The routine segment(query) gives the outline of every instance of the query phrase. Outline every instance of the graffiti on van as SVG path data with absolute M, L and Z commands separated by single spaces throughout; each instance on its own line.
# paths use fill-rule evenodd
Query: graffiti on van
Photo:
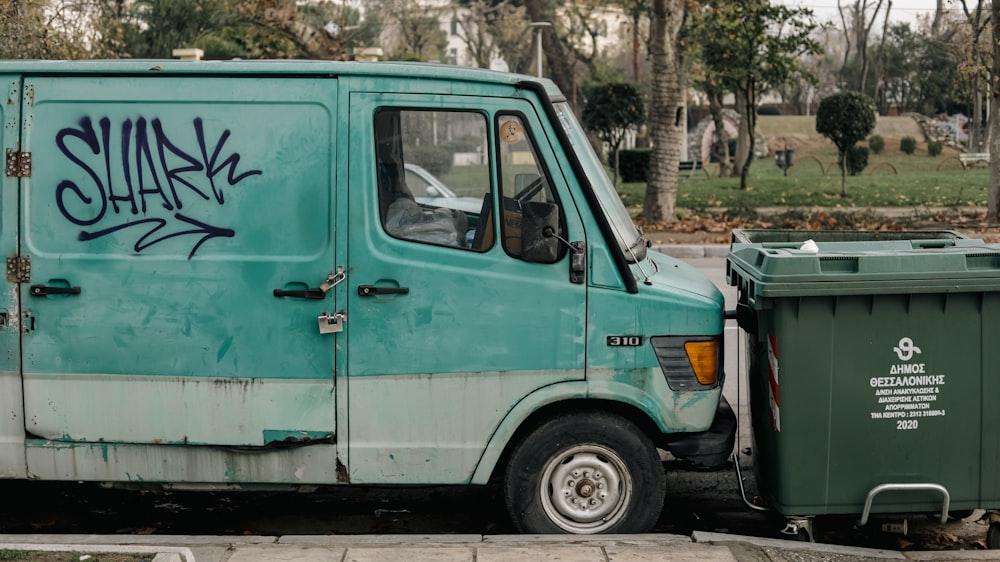
M 212 225 L 181 212 L 183 208 L 206 203 L 221 206 L 225 204 L 225 189 L 234 187 L 247 178 L 263 174 L 259 169 L 240 170 L 241 155 L 225 146 L 232 133 L 227 128 L 216 138 L 208 139 L 201 117 L 193 120 L 194 143 L 188 148 L 168 137 L 160 118 L 126 119 L 115 129 L 108 117 L 101 118 L 96 129 L 91 117 L 83 117 L 77 126 L 64 128 L 55 135 L 58 149 L 83 173 L 60 181 L 55 192 L 56 203 L 62 216 L 73 224 L 83 227 L 77 239 L 84 242 L 125 230 L 134 231 L 137 238 L 133 246 L 136 253 L 173 238 L 192 235 L 196 241 L 187 256 L 190 260 L 202 244 L 213 238 L 236 236 L 233 229 Z

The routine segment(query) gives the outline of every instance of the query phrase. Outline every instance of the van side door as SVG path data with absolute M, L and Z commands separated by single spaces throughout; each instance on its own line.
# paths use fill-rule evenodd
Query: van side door
M 332 441 L 336 428 L 333 334 L 321 333 L 317 319 L 336 308 L 332 294 L 318 288 L 337 275 L 334 228 L 336 81 L 328 78 L 154 75 L 146 76 L 58 76 L 25 79 L 33 100 L 24 117 L 33 124 L 23 140 L 33 154 L 34 172 L 22 181 L 20 254 L 31 258 L 31 281 L 21 284 L 21 298 L 31 312 L 31 327 L 23 332 L 26 431 L 49 442 L 261 446 L 276 442 Z
M 351 99 L 351 177 L 347 346 L 350 422 L 349 464 L 352 483 L 468 483 L 489 439 L 507 412 L 528 393 L 558 382 L 585 378 L 586 283 L 571 281 L 568 248 L 540 234 L 545 228 L 567 240 L 585 240 L 581 221 L 553 155 L 533 106 L 523 100 L 459 95 L 402 95 L 353 93 Z M 535 224 L 534 235 L 522 227 Z

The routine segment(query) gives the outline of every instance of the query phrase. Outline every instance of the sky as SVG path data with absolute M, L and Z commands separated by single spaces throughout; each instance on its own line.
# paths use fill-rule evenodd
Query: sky
M 936 0 L 894 0 L 892 4 L 891 19 L 900 22 L 909 22 L 915 25 L 918 15 L 932 15 L 936 7 Z M 791 6 L 811 8 L 819 21 L 832 20 L 839 22 L 839 15 L 837 9 L 837 0 L 779 0 L 784 4 Z M 944 7 L 961 10 L 960 4 L 952 5 L 946 0 Z M 854 0 L 841 0 L 843 6 L 853 4 Z M 974 6 L 974 1 L 968 3 Z M 869 1 L 873 4 L 877 1 Z

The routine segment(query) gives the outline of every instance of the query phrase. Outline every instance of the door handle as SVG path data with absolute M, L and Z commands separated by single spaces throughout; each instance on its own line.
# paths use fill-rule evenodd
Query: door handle
M 321 300 L 325 298 L 325 292 L 320 288 L 308 288 L 310 289 L 298 290 L 292 290 L 274 289 L 273 292 L 274 296 L 279 298 L 284 297 L 288 297 L 301 298 L 315 300 Z
M 363 297 L 393 294 L 409 294 L 409 288 L 405 287 L 379 287 L 372 285 L 358 285 L 358 294 Z
M 286 297 L 301 298 L 313 300 L 323 300 L 327 292 L 341 282 L 346 278 L 346 272 L 342 266 L 338 266 L 336 273 L 331 271 L 328 275 L 326 281 L 317 288 L 297 289 L 273 289 L 273 295 L 279 298 Z M 291 285 L 304 285 L 308 287 L 305 283 L 295 283 Z
M 61 287 L 42 285 L 32 285 L 29 289 L 31 296 L 38 297 L 44 297 L 50 295 L 68 294 L 69 295 L 77 295 L 81 294 L 81 287 Z

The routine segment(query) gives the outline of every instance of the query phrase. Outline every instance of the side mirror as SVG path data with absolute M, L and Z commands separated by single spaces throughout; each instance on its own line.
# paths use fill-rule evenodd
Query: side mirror
M 582 241 L 569 242 L 558 235 L 559 221 L 559 208 L 555 204 L 536 202 L 525 202 L 522 207 L 523 215 L 521 230 L 522 234 L 522 260 L 539 263 L 554 263 L 560 258 L 560 244 L 570 251 L 570 281 L 575 284 L 584 284 L 586 277 L 586 244 Z
M 521 256 L 523 260 L 535 263 L 553 263 L 559 260 L 559 240 L 545 234 L 549 231 L 554 232 L 559 228 L 559 207 L 555 204 L 539 202 L 522 202 L 521 238 Z

